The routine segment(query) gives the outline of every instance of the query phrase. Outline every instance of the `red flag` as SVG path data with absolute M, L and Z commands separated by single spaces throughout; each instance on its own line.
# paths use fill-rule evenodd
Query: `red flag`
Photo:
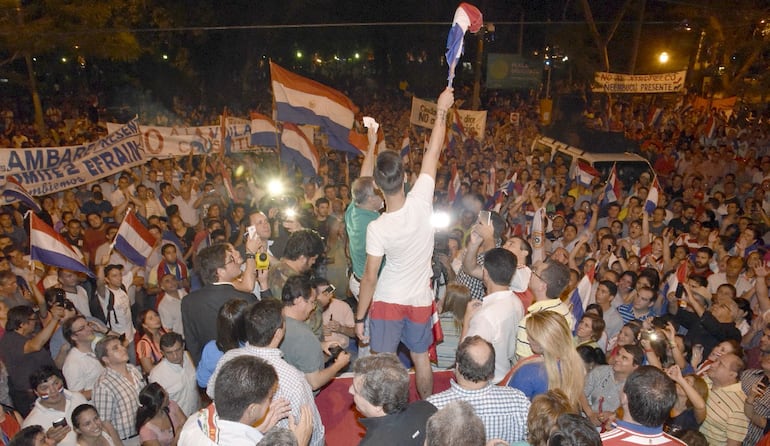
M 437 362 L 437 352 L 436 348 L 437 344 L 441 343 L 444 339 L 443 331 L 440 324 L 440 318 L 437 309 L 435 300 L 432 305 L 432 313 L 431 317 L 432 325 L 432 332 L 434 340 L 429 349 L 429 358 L 431 362 Z

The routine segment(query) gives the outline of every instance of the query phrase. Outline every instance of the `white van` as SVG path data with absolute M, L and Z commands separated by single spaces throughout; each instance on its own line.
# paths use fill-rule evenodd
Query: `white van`
M 629 152 L 611 153 L 601 153 L 589 152 L 545 136 L 540 136 L 534 141 L 531 149 L 550 153 L 552 162 L 556 157 L 560 157 L 569 168 L 568 178 L 574 178 L 575 170 L 579 160 L 592 166 L 601 173 L 601 181 L 606 181 L 613 165 L 616 165 L 618 178 L 627 186 L 635 183 L 644 172 L 648 173 L 652 179 L 654 175 L 653 170 L 648 160 L 637 154 Z

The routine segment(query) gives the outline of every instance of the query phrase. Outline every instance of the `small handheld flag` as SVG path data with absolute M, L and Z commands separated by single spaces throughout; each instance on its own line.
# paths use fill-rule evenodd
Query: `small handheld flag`
M 463 2 L 458 7 L 455 13 L 452 26 L 448 35 L 446 47 L 446 60 L 449 67 L 448 82 L 448 86 L 452 86 L 453 81 L 455 74 L 455 69 L 459 59 L 463 53 L 464 45 L 463 39 L 466 31 L 470 30 L 471 33 L 476 33 L 481 28 L 483 21 L 481 12 L 474 6 Z
M 147 259 L 151 254 L 156 241 L 154 237 L 133 212 L 129 210 L 119 228 L 113 246 L 118 251 L 134 264 L 142 267 L 146 267 Z

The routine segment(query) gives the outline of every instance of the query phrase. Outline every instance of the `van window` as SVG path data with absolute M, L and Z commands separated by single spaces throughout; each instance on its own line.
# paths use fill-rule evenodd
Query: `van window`
M 573 157 L 567 153 L 566 153 L 562 151 L 556 151 L 553 156 L 553 158 L 552 162 L 555 162 L 556 158 L 561 158 L 563 161 L 563 165 L 565 165 L 571 172 L 572 168 L 572 163 Z
M 619 179 L 623 182 L 625 187 L 627 188 L 634 184 L 644 172 L 650 173 L 651 171 L 649 164 L 643 161 L 603 161 L 599 162 L 595 162 L 594 166 L 602 175 L 602 180 L 605 181 L 608 177 L 614 163 L 616 166 L 617 174 Z

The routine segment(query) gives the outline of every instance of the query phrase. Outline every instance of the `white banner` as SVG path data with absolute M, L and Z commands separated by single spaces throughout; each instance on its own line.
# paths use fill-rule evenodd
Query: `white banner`
M 432 129 L 435 121 L 436 111 L 436 103 L 423 100 L 413 97 L 410 118 L 411 124 Z M 474 130 L 478 141 L 483 140 L 485 135 L 487 112 L 486 110 L 481 111 L 459 110 L 459 114 L 466 134 L 470 134 L 470 130 Z
M 140 129 L 147 158 L 164 158 L 177 157 L 189 155 L 191 151 L 196 154 L 220 153 L 221 137 L 220 139 L 221 125 L 193 127 L 169 127 L 140 125 Z M 122 125 L 115 123 L 107 123 L 108 132 Z
M 678 92 L 683 89 L 686 75 L 686 70 L 682 71 L 660 74 L 638 75 L 632 75 L 603 72 L 596 72 L 594 83 L 592 86 L 592 92 L 617 93 L 661 93 Z
M 0 149 L 0 173 L 3 177 L 12 176 L 33 196 L 46 195 L 100 179 L 144 162 L 144 151 L 138 124 L 134 120 L 124 125 L 116 127 L 105 137 L 87 145 L 52 148 Z

